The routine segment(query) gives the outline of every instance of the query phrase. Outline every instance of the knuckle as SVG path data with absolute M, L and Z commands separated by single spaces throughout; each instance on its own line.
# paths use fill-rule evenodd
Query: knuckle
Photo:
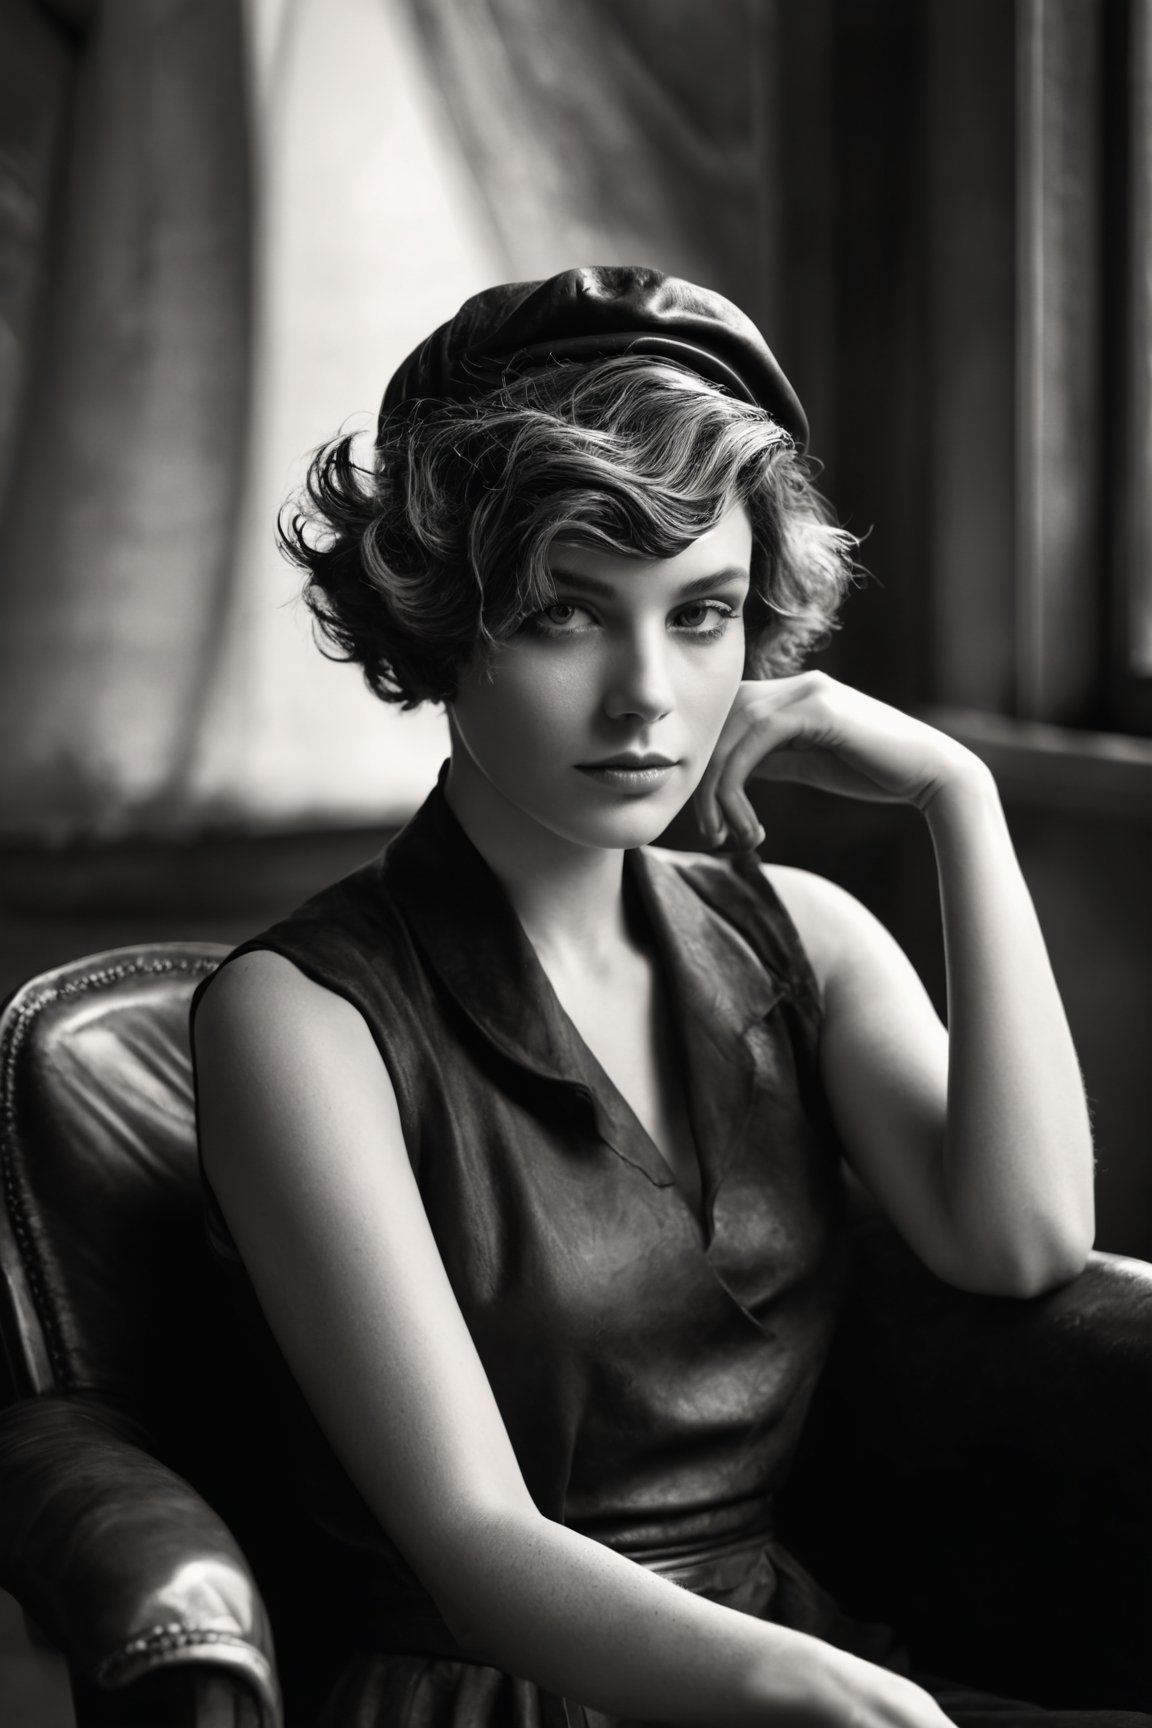
M 805 692 L 808 705 L 821 712 L 830 712 L 836 704 L 837 688 L 834 681 L 822 672 L 812 674 L 812 681 Z

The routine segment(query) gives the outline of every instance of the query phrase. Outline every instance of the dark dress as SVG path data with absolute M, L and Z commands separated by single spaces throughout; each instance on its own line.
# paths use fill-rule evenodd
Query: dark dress
M 669 995 L 702 1177 L 704 1228 L 659 1152 L 563 1010 L 501 886 L 454 818 L 443 795 L 444 769 L 435 791 L 383 854 L 244 946 L 275 950 L 359 1008 L 395 1086 L 404 1136 L 434 1235 L 535 1504 L 545 1514 L 719 1602 L 826 1638 L 897 1667 L 904 1657 L 886 1631 L 849 1621 L 773 1536 L 773 1513 L 829 1343 L 846 1262 L 840 1153 L 823 1104 L 816 1063 L 821 1011 L 816 983 L 791 920 L 752 858 L 740 861 L 640 849 L 625 853 L 625 891 L 648 924 Z M 482 1652 L 461 1648 L 315 1428 L 300 1427 L 296 1481 L 313 1518 L 347 1553 L 360 1602 L 363 1649 L 340 1677 L 323 1712 L 323 1728 L 627 1728 L 622 1722 L 488 1666 Z M 221 1267 L 245 1277 L 221 1213 L 205 1181 L 208 1238 Z M 982 1720 L 992 1700 L 940 1696 L 957 1720 Z

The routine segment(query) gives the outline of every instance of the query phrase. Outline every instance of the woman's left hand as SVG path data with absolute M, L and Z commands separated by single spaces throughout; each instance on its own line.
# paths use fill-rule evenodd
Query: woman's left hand
M 743 788 L 749 777 L 798 782 L 850 797 L 874 801 L 910 803 L 923 811 L 943 786 L 965 774 L 979 771 L 978 759 L 947 735 L 816 670 L 774 679 L 742 682 L 692 804 L 705 834 L 718 846 L 729 831 L 741 846 L 755 847 L 764 833 Z

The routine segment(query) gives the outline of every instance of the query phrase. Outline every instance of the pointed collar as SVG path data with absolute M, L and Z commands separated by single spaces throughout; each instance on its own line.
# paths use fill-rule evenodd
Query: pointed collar
M 382 854 L 383 876 L 433 970 L 475 1026 L 508 1059 L 539 1078 L 581 1091 L 592 1101 L 602 1138 L 661 1187 L 674 1181 L 667 1164 L 562 1007 L 503 886 L 453 814 L 444 795 L 446 762 L 429 797 Z M 638 847 L 625 852 L 625 868 L 645 908 L 667 986 L 687 1082 L 688 1103 L 708 1195 L 718 1184 L 726 1154 L 748 1115 L 754 1081 L 743 1035 L 775 1005 L 787 987 L 727 919 L 698 893 L 670 853 Z

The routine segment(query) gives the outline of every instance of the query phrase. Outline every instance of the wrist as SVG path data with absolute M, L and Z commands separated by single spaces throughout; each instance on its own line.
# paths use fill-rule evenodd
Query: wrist
M 750 1722 L 760 1728 L 767 1724 L 790 1723 L 796 1728 L 831 1728 L 834 1723 L 845 1721 L 855 1712 L 851 1670 L 857 1659 L 806 1633 L 771 1625 L 772 1638 L 765 1639 L 759 1659 L 751 1663 L 745 1674 L 745 1700 Z
M 982 760 L 964 746 L 957 744 L 930 793 L 918 806 L 931 827 L 950 821 L 958 816 L 1000 810 L 999 792 L 992 772 Z

